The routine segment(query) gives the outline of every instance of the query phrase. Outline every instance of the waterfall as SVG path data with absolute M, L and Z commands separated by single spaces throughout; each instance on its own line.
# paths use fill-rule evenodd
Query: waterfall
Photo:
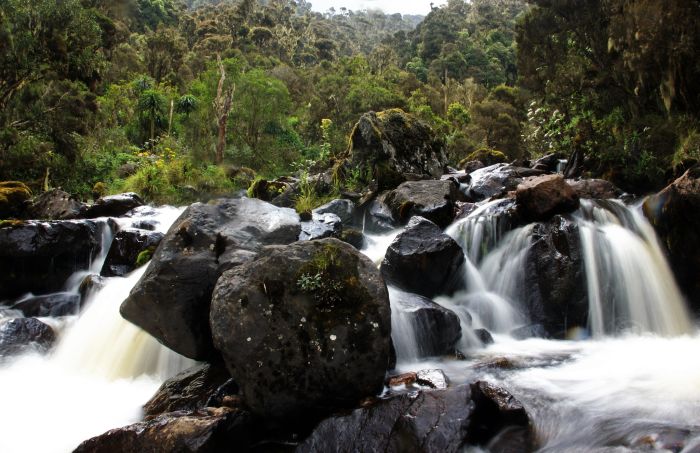
M 125 278 L 108 278 L 104 287 L 90 296 L 84 303 L 86 307 L 79 317 L 68 320 L 60 335 L 58 345 L 48 356 L 32 354 L 16 358 L 0 368 L 0 399 L 4 407 L 0 418 L 3 434 L 0 438 L 0 452 L 36 451 L 61 453 L 71 451 L 82 441 L 111 429 L 138 421 L 142 415 L 141 407 L 152 395 L 164 379 L 195 363 L 167 349 L 143 331 L 124 320 L 119 313 L 119 306 L 147 268 L 142 267 Z M 157 230 L 165 232 L 182 211 L 166 206 L 155 211 L 150 208 L 137 211 L 133 219 L 118 219 L 124 228 L 134 221 L 146 219 L 157 222 Z M 103 251 L 93 260 L 90 271 L 100 271 L 112 238 L 107 232 L 103 231 Z M 80 282 L 77 275 L 70 280 Z M 37 426 L 41 428 L 41 435 L 37 435 Z
M 638 209 L 630 209 L 618 202 L 598 203 L 583 199 L 581 208 L 576 215 L 583 249 L 589 305 L 590 329 L 595 337 L 623 330 L 651 332 L 666 336 L 673 336 L 692 333 L 692 324 L 683 299 L 652 228 Z

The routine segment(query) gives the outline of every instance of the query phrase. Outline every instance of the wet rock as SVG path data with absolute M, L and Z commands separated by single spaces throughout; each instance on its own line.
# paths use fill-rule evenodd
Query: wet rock
M 76 271 L 88 268 L 92 260 L 101 249 L 102 228 L 109 228 L 106 222 L 84 220 L 80 220 L 43 222 L 29 221 L 6 227 L 0 227 L 0 299 L 13 299 L 29 292 L 38 293 L 47 293 L 60 291 L 68 278 Z
M 53 189 L 43 193 L 34 199 L 27 211 L 27 217 L 35 219 L 58 220 L 67 220 L 80 218 L 84 216 L 87 206 L 68 193 L 58 189 Z
M 556 173 L 559 165 L 560 159 L 562 159 L 563 155 L 556 153 L 552 153 L 544 156 L 538 159 L 531 163 L 531 168 L 536 170 L 540 170 L 547 173 Z
M 394 217 L 391 210 L 386 201 L 390 191 L 381 193 L 364 207 L 362 223 L 365 231 L 380 233 L 389 232 L 399 227 L 399 223 Z
M 0 357 L 7 357 L 22 354 L 31 351 L 46 352 L 52 347 L 56 339 L 55 333 L 51 327 L 34 318 L 15 318 L 0 322 Z
M 648 198 L 644 203 L 644 213 L 654 227 L 661 241 L 668 251 L 669 260 L 675 276 L 682 290 L 695 310 L 700 313 L 700 236 L 698 232 L 700 228 L 700 166 L 695 166 L 660 192 Z
M 427 452 L 459 452 L 468 446 L 485 445 L 493 439 L 492 431 L 496 431 L 496 435 L 513 427 L 520 427 L 527 433 L 529 420 L 516 416 L 515 403 L 505 404 L 500 412 L 491 417 L 495 398 L 484 397 L 479 393 L 473 399 L 473 392 L 481 391 L 477 386 L 474 391 L 468 384 L 444 390 L 423 391 L 403 394 L 354 411 L 349 415 L 332 417 L 320 423 L 311 435 L 296 450 L 301 453 L 335 451 L 371 451 L 394 452 L 416 451 Z M 527 436 L 521 440 L 521 452 L 531 451 L 530 440 Z M 483 422 L 492 421 L 491 431 L 480 429 Z
M 144 406 L 144 416 L 153 416 L 176 411 L 193 411 L 205 408 L 211 397 L 216 394 L 218 389 L 230 379 L 229 373 L 222 365 L 214 364 L 201 364 L 188 369 L 165 381 L 154 395 Z
M 610 182 L 602 179 L 581 179 L 577 180 L 568 180 L 566 181 L 576 192 L 580 198 L 587 199 L 612 199 L 619 198 L 625 195 L 623 191 Z
M 80 295 L 82 301 L 87 301 L 88 297 L 93 294 L 100 290 L 104 287 L 105 283 L 104 278 L 97 274 L 90 274 L 85 277 L 80 283 L 78 291 Z
M 337 215 L 344 226 L 353 226 L 355 221 L 355 203 L 350 200 L 342 199 L 336 199 L 311 211 L 315 214 L 332 214 Z
M 299 238 L 301 241 L 322 239 L 330 237 L 338 237 L 342 234 L 343 226 L 340 218 L 336 215 L 331 213 L 321 214 L 313 213 L 311 220 L 301 222 L 301 232 Z
M 351 407 L 364 397 L 376 394 L 381 390 L 390 359 L 390 308 L 386 287 L 373 263 L 349 245 L 334 238 L 265 248 L 255 261 L 230 270 L 222 275 L 213 294 L 210 318 L 214 343 L 221 352 L 228 369 L 235 381 L 241 385 L 242 396 L 254 413 L 272 419 L 302 417 L 297 420 L 302 423 L 342 407 Z
M 494 340 L 491 334 L 488 330 L 481 328 L 479 329 L 474 329 L 473 333 L 474 333 L 477 338 L 483 345 L 487 345 L 495 343 L 494 342 Z
M 217 279 L 225 270 L 251 260 L 263 246 L 273 244 L 284 244 L 296 241 L 301 231 L 299 217 L 292 209 L 279 208 L 257 199 L 240 198 L 218 200 L 209 204 L 196 203 L 187 208 L 170 229 L 156 251 L 146 272 L 122 305 L 120 311 L 125 318 L 141 327 L 167 346 L 181 354 L 197 360 L 204 360 L 216 354 L 212 344 L 209 323 L 209 309 L 212 291 Z
M 28 186 L 21 182 L 15 181 L 4 181 L 0 183 L 0 219 L 12 217 L 21 217 L 32 194 Z
M 270 202 L 286 192 L 293 192 L 293 183 L 288 181 L 281 180 L 275 181 L 270 181 L 263 179 L 259 179 L 254 181 L 248 190 L 248 194 L 252 197 L 265 201 Z M 291 206 L 284 206 L 289 207 L 293 206 L 293 202 Z
M 459 317 L 453 312 L 425 297 L 415 294 L 392 290 L 390 295 L 395 311 L 394 315 L 402 321 L 407 321 L 413 326 L 416 336 L 419 358 L 454 354 L 456 345 L 462 335 Z
M 418 377 L 416 372 L 403 373 L 403 374 L 390 377 L 387 382 L 387 385 L 391 387 L 405 386 L 407 387 L 412 385 L 416 382 Z
M 577 209 L 579 205 L 579 197 L 575 190 L 570 186 L 566 182 L 561 175 L 545 175 L 526 179 L 517 187 L 516 194 L 516 200 L 518 208 L 524 219 L 532 221 L 545 220 L 556 214 L 562 214 L 571 212 Z
M 481 169 L 485 167 L 485 164 L 480 161 L 476 160 L 470 160 L 472 161 L 467 161 L 463 163 L 462 167 L 464 171 L 468 174 L 470 174 L 475 171 Z
M 137 266 L 137 261 L 139 254 L 147 250 L 154 251 L 164 237 L 163 233 L 155 232 L 149 232 L 144 230 L 128 229 L 120 231 L 115 235 L 101 271 L 101 276 L 123 276 L 134 270 Z
M 397 219 L 402 223 L 406 223 L 412 216 L 422 216 L 433 222 L 442 228 L 446 227 L 453 221 L 455 213 L 455 203 L 464 199 L 456 182 L 449 180 L 429 180 L 427 181 L 411 181 L 403 183 L 397 188 L 389 193 L 386 199 L 387 204 L 391 210 L 393 218 Z
M 416 383 L 423 386 L 427 386 L 434 389 L 444 389 L 448 388 L 449 384 L 449 379 L 442 370 L 436 369 L 428 369 L 426 370 L 421 370 L 416 373 Z
M 94 204 L 89 206 L 85 212 L 84 218 L 110 217 L 120 217 L 126 214 L 130 211 L 136 208 L 144 205 L 144 201 L 136 194 L 132 192 L 102 197 L 97 200 Z
M 12 308 L 20 310 L 28 317 L 55 317 L 73 315 L 77 314 L 80 309 L 81 298 L 79 294 L 64 292 L 38 296 L 31 296 L 20 300 L 15 303 Z
M 471 182 L 467 194 L 474 201 L 480 201 L 488 198 L 504 196 L 508 192 L 515 190 L 525 177 L 540 175 L 544 172 L 527 168 L 514 166 L 506 164 L 498 164 L 479 169 L 471 173 Z
M 438 138 L 429 126 L 411 115 L 397 109 L 377 113 L 371 112 L 363 114 L 351 134 L 350 156 L 346 164 L 348 168 L 359 169 L 363 175 L 369 171 L 377 182 L 379 190 L 392 189 L 407 180 L 407 174 L 423 177 L 439 178 L 444 172 L 447 162 L 444 142 Z
M 339 238 L 341 240 L 351 245 L 360 251 L 365 245 L 365 239 L 364 234 L 360 231 L 356 229 L 352 228 L 344 228 Z
M 389 282 L 406 291 L 412 292 L 430 298 L 442 294 L 448 294 L 456 289 L 461 283 L 460 270 L 464 263 L 464 256 L 461 247 L 450 237 L 444 233 L 437 225 L 422 217 L 413 217 L 407 226 L 405 231 L 398 235 L 389 247 L 381 266 L 382 276 Z
M 573 222 L 561 216 L 555 216 L 550 222 L 537 224 L 532 229 L 532 245 L 528 248 L 525 269 L 524 297 L 529 316 L 533 323 L 542 325 L 547 335 L 536 335 L 563 338 L 568 330 L 576 326 L 586 327 L 588 318 L 588 306 L 586 292 L 586 281 L 578 226 Z
M 515 329 L 510 332 L 510 335 L 514 338 L 520 340 L 531 338 L 546 338 L 549 336 L 545 327 L 541 324 L 529 324 Z
M 159 222 L 158 222 L 154 220 L 135 220 L 131 225 L 132 228 L 137 229 L 149 231 L 155 231 Z
M 522 404 L 506 390 L 484 381 L 479 381 L 470 385 L 473 403 L 476 404 L 470 429 L 470 436 L 475 439 L 480 439 L 483 443 L 495 437 L 504 431 L 504 427 L 515 427 L 522 429 L 518 432 L 511 433 L 521 440 L 518 451 L 525 451 L 531 448 L 527 431 L 530 422 L 529 417 Z M 507 439 L 500 439 L 501 443 Z M 503 451 L 499 449 L 494 451 Z
M 206 410 L 193 412 L 189 411 L 181 411 L 162 414 L 150 420 L 111 430 L 101 435 L 85 441 L 75 449 L 73 453 L 112 453 L 135 452 L 209 453 L 229 451 L 233 445 L 238 449 L 245 451 L 250 447 L 248 433 L 251 427 L 251 418 L 248 413 L 224 408 L 207 408 Z

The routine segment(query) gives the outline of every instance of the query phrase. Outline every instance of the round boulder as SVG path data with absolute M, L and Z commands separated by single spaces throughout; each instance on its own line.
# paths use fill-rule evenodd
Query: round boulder
M 264 249 L 256 260 L 227 271 L 219 278 L 213 294 L 210 318 L 214 344 L 221 353 L 229 371 L 239 385 L 245 401 L 255 413 L 276 419 L 298 416 L 320 416 L 342 407 L 351 407 L 364 397 L 378 393 L 382 389 L 385 373 L 390 363 L 390 308 L 387 288 L 374 264 L 351 246 L 334 238 L 299 243 L 286 246 L 275 246 Z

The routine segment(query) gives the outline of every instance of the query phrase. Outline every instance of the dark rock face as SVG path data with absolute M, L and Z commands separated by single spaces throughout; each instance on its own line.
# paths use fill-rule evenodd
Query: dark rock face
M 385 201 L 391 209 L 392 216 L 405 224 L 412 216 L 422 216 L 433 222 L 442 228 L 446 227 L 453 221 L 455 214 L 455 202 L 465 200 L 459 189 L 459 185 L 452 180 L 429 180 L 425 181 L 411 181 L 403 183 L 396 189 L 390 192 Z
M 205 408 L 209 400 L 217 391 L 223 385 L 229 381 L 230 375 L 223 366 L 214 364 L 202 364 L 188 369 L 165 381 L 156 393 L 144 406 L 144 415 L 153 416 L 176 411 L 193 411 Z
M 96 274 L 90 274 L 85 277 L 80 284 L 78 291 L 80 295 L 82 302 L 85 302 L 90 296 L 98 291 L 103 288 L 105 284 L 103 279 L 100 275 Z
M 102 228 L 108 228 L 107 223 L 94 221 L 63 221 L 41 222 L 29 221 L 13 226 L 0 228 L 0 298 L 12 299 L 28 292 L 45 293 L 60 291 L 66 281 L 75 271 L 88 268 L 91 261 L 101 249 L 101 236 Z
M 131 229 L 119 231 L 115 236 L 101 271 L 101 275 L 106 276 L 123 276 L 136 269 L 136 262 L 140 253 L 148 249 L 155 250 L 164 236 L 162 233 Z
M 533 230 L 533 242 L 527 253 L 525 294 L 530 316 L 533 323 L 542 324 L 548 335 L 559 338 L 563 337 L 567 330 L 575 326 L 586 327 L 588 314 L 585 273 L 578 227 L 575 223 L 560 216 L 555 216 L 550 222 L 536 225 Z
M 661 241 L 667 248 L 670 263 L 679 285 L 691 304 L 694 310 L 700 312 L 700 236 L 698 232 L 700 228 L 700 166 L 695 166 L 660 192 L 648 198 L 644 204 L 644 212 L 654 227 Z
M 399 312 L 401 317 L 408 317 L 418 335 L 420 357 L 427 357 L 454 354 L 456 344 L 462 336 L 459 317 L 453 312 L 443 307 L 431 300 L 422 296 L 405 292 L 392 290 L 390 294 L 394 309 Z
M 404 394 L 379 402 L 373 406 L 355 410 L 350 415 L 334 417 L 321 422 L 309 438 L 298 447 L 297 451 L 301 453 L 334 451 L 431 452 L 458 452 L 470 445 L 486 445 L 494 436 L 491 431 L 498 433 L 517 427 L 525 434 L 521 439 L 519 452 L 532 451 L 528 428 L 529 420 L 524 410 L 517 412 L 517 401 L 495 391 L 482 391 L 480 386 L 463 385 L 455 388 Z M 490 431 L 479 429 L 485 422 L 491 427 Z M 495 414 L 491 410 L 494 405 L 499 409 Z
M 528 430 L 529 424 L 529 417 L 521 403 L 504 389 L 484 381 L 479 381 L 470 385 L 472 397 L 475 407 L 472 423 L 470 427 L 470 437 L 478 439 L 493 439 L 503 431 L 507 431 L 507 436 L 499 438 L 497 442 L 512 444 L 515 439 L 517 448 L 510 451 L 528 451 L 531 447 Z M 492 451 L 505 451 L 505 448 L 500 448 L 495 444 L 488 445 Z M 512 429 L 504 430 L 504 426 Z M 512 428 L 520 428 L 517 431 Z
M 556 153 L 552 153 L 544 156 L 538 159 L 531 163 L 531 167 L 536 170 L 540 170 L 549 173 L 556 173 L 559 162 L 563 155 Z
M 378 113 L 370 112 L 362 116 L 351 134 L 351 153 L 348 166 L 362 170 L 369 168 L 377 181 L 379 190 L 392 189 L 407 179 L 406 174 L 430 177 L 437 179 L 443 174 L 447 161 L 444 142 L 440 140 L 428 125 L 397 108 Z
M 365 239 L 364 234 L 360 231 L 356 229 L 352 228 L 344 228 L 339 238 L 341 240 L 351 245 L 360 251 L 365 245 Z
M 444 233 L 437 225 L 422 217 L 413 217 L 409 223 L 405 231 L 398 235 L 389 247 L 381 266 L 382 276 L 388 281 L 400 288 L 429 298 L 453 291 L 461 284 L 460 270 L 464 263 L 464 255 L 460 246 L 449 236 Z
M 112 430 L 84 442 L 75 449 L 74 453 L 170 452 L 175 453 L 214 453 L 228 451 L 236 447 L 248 451 L 248 434 L 251 419 L 248 413 L 224 408 L 208 408 L 200 412 L 190 412 L 182 411 L 163 414 L 147 421 Z
M 568 180 L 566 181 L 576 192 L 580 198 L 597 199 L 608 199 L 619 198 L 624 195 L 624 192 L 612 183 L 608 181 L 600 179 L 581 179 L 579 180 Z
M 367 231 L 382 233 L 391 231 L 395 229 L 399 226 L 399 222 L 394 217 L 390 208 L 387 204 L 387 198 L 391 192 L 382 192 L 365 206 L 362 214 L 364 218 L 361 221 Z
M 318 214 L 314 212 L 311 220 L 301 222 L 301 233 L 298 240 L 315 240 L 333 237 L 339 238 L 341 236 L 343 229 L 343 225 L 340 218 L 336 215 L 331 213 L 322 214 Z
M 545 175 L 526 179 L 517 187 L 516 196 L 516 201 L 518 208 L 524 219 L 534 221 L 545 220 L 549 219 L 552 215 L 568 213 L 577 209 L 579 205 L 579 197 L 575 190 L 570 186 L 566 182 L 561 175 Z
M 28 317 L 56 317 L 61 316 L 74 315 L 79 312 L 81 300 L 81 296 L 77 294 L 65 292 L 55 293 L 46 295 L 29 297 L 16 302 L 13 306 L 14 309 L 20 310 Z
M 350 200 L 342 199 L 336 199 L 311 211 L 315 214 L 333 214 L 337 216 L 344 226 L 353 226 L 355 219 L 355 203 Z
M 508 192 L 515 190 L 525 177 L 540 175 L 544 172 L 537 170 L 504 164 L 497 164 L 491 166 L 479 169 L 470 173 L 471 179 L 471 183 L 468 190 L 469 197 L 474 201 L 480 201 L 488 198 L 504 196 Z
M 242 396 L 254 413 L 272 419 L 300 417 L 299 422 L 323 415 L 339 408 L 354 406 L 361 398 L 379 393 L 390 359 L 390 306 L 386 287 L 373 263 L 349 245 L 334 238 L 266 248 L 256 260 L 224 273 L 217 283 L 211 305 L 211 327 L 215 345 L 221 352 L 228 369 L 235 381 L 241 385 Z
M 119 217 L 124 215 L 133 209 L 144 205 L 143 201 L 136 193 L 125 193 L 117 195 L 107 196 L 98 199 L 93 205 L 89 205 L 84 215 L 85 218 L 110 217 Z
M 51 327 L 34 318 L 13 318 L 0 323 L 0 357 L 7 357 L 33 351 L 45 352 L 52 347 L 56 339 L 55 333 Z
M 34 219 L 61 220 L 65 220 L 81 218 L 85 212 L 87 206 L 67 193 L 59 189 L 54 189 L 43 193 L 34 199 L 27 211 L 28 217 Z
M 143 328 L 164 344 L 182 355 L 198 360 L 204 360 L 216 354 L 212 346 L 209 322 L 209 309 L 212 291 L 217 279 L 225 270 L 251 260 L 259 249 L 266 245 L 290 243 L 296 241 L 301 231 L 299 217 L 293 210 L 274 206 L 256 199 L 243 198 L 219 200 L 211 204 L 195 203 L 186 210 L 172 226 L 157 249 L 145 274 L 122 305 L 121 312 L 125 318 Z

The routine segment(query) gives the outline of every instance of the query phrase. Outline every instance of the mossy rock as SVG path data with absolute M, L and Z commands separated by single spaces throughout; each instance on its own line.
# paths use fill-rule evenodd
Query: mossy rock
M 277 181 L 270 181 L 260 178 L 256 178 L 251 184 L 247 190 L 247 195 L 251 198 L 257 198 L 269 202 L 280 195 L 286 192 L 289 187 L 288 183 Z
M 459 162 L 458 167 L 463 169 L 467 163 L 474 161 L 480 161 L 486 166 L 507 162 L 507 156 L 503 152 L 496 150 L 485 148 L 481 148 L 471 153 Z
M 0 217 L 7 217 L 20 215 L 27 201 L 31 200 L 32 193 L 28 186 L 21 182 L 15 181 L 6 181 L 4 182 L 0 182 Z

